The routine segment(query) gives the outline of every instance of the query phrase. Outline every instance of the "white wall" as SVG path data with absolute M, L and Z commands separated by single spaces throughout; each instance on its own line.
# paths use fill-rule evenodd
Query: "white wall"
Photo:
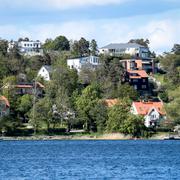
M 44 80 L 49 81 L 50 81 L 50 75 L 48 71 L 47 71 L 45 67 L 43 67 L 39 70 L 38 75 L 39 76 L 41 76 Z

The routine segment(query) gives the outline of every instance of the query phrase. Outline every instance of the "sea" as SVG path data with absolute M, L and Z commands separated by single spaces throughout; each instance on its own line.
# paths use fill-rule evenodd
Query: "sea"
M 180 180 L 180 141 L 166 140 L 168 141 L 162 140 L 70 140 L 32 141 L 0 141 L 0 180 L 59 180 L 63 179 L 74 180 L 84 180 L 88 179 L 95 180 L 112 180 L 110 179 L 119 180 L 167 180 Z

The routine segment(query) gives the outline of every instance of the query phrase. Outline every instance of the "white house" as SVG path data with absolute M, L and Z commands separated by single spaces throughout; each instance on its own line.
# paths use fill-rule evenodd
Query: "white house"
M 42 66 L 38 73 L 38 76 L 42 77 L 44 80 L 49 81 L 50 81 L 50 75 L 52 72 L 52 67 L 47 65 L 43 65 L 45 66 Z
M 131 112 L 136 115 L 140 115 L 144 116 L 144 123 L 146 127 L 154 127 L 158 125 L 161 121 L 166 119 L 166 114 L 164 110 L 163 103 L 161 102 L 133 102 L 131 108 Z
M 99 57 L 95 56 L 90 56 L 86 57 L 83 57 L 71 59 L 67 59 L 67 64 L 70 69 L 76 69 L 79 73 L 80 71 L 83 67 L 88 67 L 92 69 L 94 69 L 99 65 L 100 65 Z
M 13 47 L 17 46 L 17 49 L 18 47 L 20 53 L 24 55 L 34 56 L 35 55 L 43 55 L 43 50 L 41 46 L 42 46 L 40 41 L 36 40 L 38 41 L 23 40 L 19 40 L 21 41 L 10 41 L 8 44 L 8 51 L 10 51 Z
M 149 59 L 149 48 L 146 47 L 138 44 L 136 43 L 112 43 L 99 49 L 99 53 L 101 54 L 105 54 L 113 56 L 119 56 L 124 54 L 128 54 L 132 56 L 137 58 L 146 59 L 146 58 Z

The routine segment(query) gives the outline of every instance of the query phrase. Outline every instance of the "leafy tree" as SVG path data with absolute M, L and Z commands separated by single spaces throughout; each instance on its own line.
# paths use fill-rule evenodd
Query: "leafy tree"
M 32 108 L 33 103 L 33 99 L 32 95 L 26 94 L 22 96 L 17 100 L 19 101 L 17 107 L 17 111 L 19 111 L 21 118 L 22 116 L 25 122 L 28 115 L 28 112 L 29 114 L 31 108 Z
M 177 55 L 180 55 L 180 44 L 174 44 L 173 49 L 172 47 L 172 52 Z
M 70 49 L 70 47 L 68 39 L 64 36 L 58 36 L 58 38 L 57 36 L 53 42 L 53 50 L 65 51 L 69 51 Z
M 97 43 L 95 39 L 92 39 L 90 43 L 90 47 L 91 55 L 95 56 L 97 53 L 97 49 L 98 51 L 97 47 Z
M 8 42 L 8 41 L 0 39 L 0 54 L 4 56 L 8 55 L 7 54 Z
M 144 40 L 143 38 L 139 39 L 133 39 L 129 40 L 128 44 L 129 43 L 136 43 L 146 47 L 148 47 L 150 43 L 148 39 Z
M 124 121 L 123 125 L 122 132 L 126 134 L 130 134 L 134 137 L 141 137 L 147 135 L 146 128 L 144 124 L 144 118 L 140 116 L 132 115 L 128 115 L 127 119 Z
M 98 102 L 101 96 L 101 92 L 99 86 L 95 84 L 87 86 L 82 92 L 82 96 L 81 94 L 76 100 L 76 107 L 80 117 L 83 121 L 84 122 L 84 126 L 85 130 L 90 131 L 92 131 L 94 127 L 94 119 L 92 117 L 90 112 L 92 109 Z
M 43 128 L 43 124 L 46 124 L 47 130 L 48 131 L 49 131 L 51 122 L 52 120 L 52 103 L 50 99 L 46 97 L 43 97 L 45 98 L 39 100 L 39 101 L 34 104 L 31 110 L 30 117 L 30 122 L 33 126 L 35 130 L 35 134 L 37 130 L 38 132 L 38 129 Z
M 72 53 L 76 56 L 80 56 L 80 57 L 89 55 L 89 41 L 88 41 L 84 38 L 83 37 L 78 41 L 74 41 L 74 44 L 72 46 L 72 50 L 73 52 Z
M 106 124 L 107 118 L 108 120 L 107 107 L 100 101 L 93 107 L 92 107 L 89 113 L 93 120 L 94 124 L 93 127 L 94 125 L 94 131 L 100 132 L 101 133 L 105 131 Z
M 114 98 L 127 98 L 133 100 L 137 100 L 139 98 L 139 94 L 138 93 L 133 87 L 128 84 L 118 84 L 117 90 L 115 91 Z
M 116 105 L 111 108 L 110 109 L 108 113 L 107 127 L 106 128 L 108 132 L 123 132 L 123 126 L 124 122 L 128 117 L 129 110 L 129 106 L 125 103 L 120 103 Z

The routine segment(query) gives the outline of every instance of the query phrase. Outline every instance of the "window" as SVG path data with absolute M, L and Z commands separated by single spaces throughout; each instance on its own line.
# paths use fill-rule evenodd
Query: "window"
M 138 79 L 132 79 L 132 82 L 138 82 Z
M 143 82 L 146 82 L 146 79 L 142 79 Z
M 146 85 L 142 85 L 142 89 L 146 89 Z

